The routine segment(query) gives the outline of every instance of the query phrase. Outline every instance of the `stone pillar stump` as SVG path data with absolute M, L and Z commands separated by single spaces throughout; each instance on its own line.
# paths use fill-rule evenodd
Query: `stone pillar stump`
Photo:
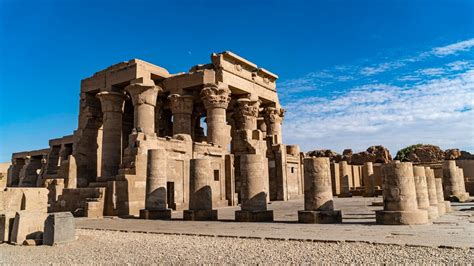
M 365 162 L 362 169 L 363 171 L 364 191 L 363 197 L 374 197 L 375 195 L 375 179 L 374 174 L 373 163 L 371 162 Z
M 305 158 L 303 162 L 304 164 L 304 210 L 298 212 L 298 221 L 301 223 L 342 223 L 342 213 L 338 210 L 334 210 L 334 207 L 332 191 L 330 167 L 330 160 L 326 157 L 322 157 L 318 158 Z
M 458 168 L 457 168 L 455 160 L 445 160 L 442 165 L 443 173 L 443 191 L 445 199 L 446 200 L 457 202 L 463 202 L 467 200 L 466 195 L 461 191 L 461 187 Z
M 341 188 L 340 189 L 340 193 L 337 197 L 352 197 L 352 195 L 350 192 L 350 186 L 351 170 L 351 166 L 347 164 L 349 163 L 346 161 L 340 161 L 339 163 L 340 177 L 340 184 Z
M 212 210 L 212 195 L 211 182 L 213 182 L 213 171 L 211 165 L 211 158 L 200 158 L 198 159 L 191 159 L 190 166 L 190 187 L 189 210 L 184 210 L 183 215 L 183 220 L 193 220 L 197 221 L 212 220 L 218 220 L 218 215 L 217 210 Z
M 414 166 L 414 177 L 416 193 L 418 208 L 428 211 L 428 219 L 433 220 L 439 218 L 438 211 L 437 207 L 433 207 L 430 205 L 426 175 L 425 167 L 421 166 Z
M 235 219 L 239 222 L 269 222 L 273 221 L 273 211 L 267 209 L 267 193 L 265 187 L 265 176 L 263 171 L 266 171 L 263 160 L 264 159 L 263 155 L 257 154 L 244 154 L 240 156 L 241 191 L 241 201 L 242 199 L 241 210 L 235 211 Z
M 167 208 L 167 152 L 163 149 L 152 149 L 148 150 L 147 173 L 146 186 L 145 205 L 145 209 L 140 210 L 140 218 L 145 219 L 156 219 L 171 220 L 171 210 Z
M 451 206 L 449 201 L 445 201 L 444 199 L 444 195 L 443 184 L 442 178 L 435 178 L 435 183 L 437 195 L 438 203 L 438 211 L 440 214 L 444 214 L 450 212 L 451 212 Z
M 376 211 L 376 224 L 393 225 L 408 225 L 425 224 L 429 223 L 427 211 L 418 209 L 416 193 L 412 163 L 406 162 L 393 162 L 383 166 L 384 177 L 383 180 L 383 195 L 384 209 L 380 211 Z
M 438 216 L 444 214 L 440 212 L 438 205 L 437 193 L 436 188 L 434 173 L 433 169 L 429 167 L 425 167 L 425 171 L 427 184 L 429 201 L 431 207 L 435 207 L 438 211 Z

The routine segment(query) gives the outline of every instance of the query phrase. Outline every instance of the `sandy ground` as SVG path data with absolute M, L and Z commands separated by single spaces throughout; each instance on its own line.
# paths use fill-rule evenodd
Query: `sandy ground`
M 16 246 L 5 244 L 0 244 L 0 263 L 28 264 L 51 263 L 69 264 L 114 263 L 219 263 L 261 263 L 265 264 L 284 263 L 387 263 L 391 262 L 406 263 L 454 263 L 469 264 L 474 262 L 474 249 L 415 247 L 359 243 L 330 243 L 231 238 L 176 235 L 148 234 L 78 229 L 76 233 L 79 240 L 68 244 L 53 247 L 45 246 Z

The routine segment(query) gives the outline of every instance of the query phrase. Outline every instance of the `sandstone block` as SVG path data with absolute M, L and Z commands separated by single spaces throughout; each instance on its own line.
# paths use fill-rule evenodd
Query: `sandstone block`
M 298 211 L 298 222 L 301 223 L 316 223 L 323 224 L 338 223 L 342 223 L 342 213 L 340 210 L 336 210 L 314 211 L 308 211 L 300 210 L 302 211 Z
M 183 214 L 183 218 L 184 220 L 197 221 L 215 221 L 218 219 L 218 215 L 217 210 L 184 210 Z
M 43 233 L 44 227 L 44 223 L 47 216 L 47 213 L 40 212 L 36 211 L 20 211 L 16 213 L 11 233 L 11 243 L 16 244 L 21 244 L 27 239 L 41 239 Z
M 75 240 L 75 223 L 73 215 L 69 212 L 60 212 L 56 213 L 50 213 L 46 219 L 44 223 L 44 227 L 43 242 L 44 245 L 51 245 L 49 246 L 70 242 Z
M 235 212 L 235 220 L 238 222 L 273 222 L 273 212 L 272 210 L 258 211 L 249 211 L 239 210 Z

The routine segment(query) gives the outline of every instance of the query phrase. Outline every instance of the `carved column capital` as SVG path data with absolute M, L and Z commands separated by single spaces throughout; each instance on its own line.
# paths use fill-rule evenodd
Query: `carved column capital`
M 248 98 L 241 98 L 236 101 L 236 109 L 234 115 L 234 119 L 237 127 L 240 128 L 252 129 L 256 129 L 256 123 L 258 116 L 259 112 L 259 108 L 261 101 L 259 100 L 252 100 Z
M 170 101 L 170 107 L 173 114 L 192 114 L 193 108 L 193 96 L 189 95 L 185 95 L 174 94 L 167 96 Z
M 122 113 L 123 112 L 126 96 L 124 93 L 116 92 L 101 92 L 96 95 L 100 99 L 102 112 L 118 112 Z
M 218 85 L 213 83 L 208 83 L 210 84 L 205 84 L 200 94 L 201 98 L 206 109 L 207 110 L 215 108 L 220 108 L 227 109 L 229 103 L 231 99 L 230 95 L 231 92 L 227 85 L 221 84 Z
M 136 105 L 147 104 L 152 106 L 155 107 L 156 103 L 156 99 L 159 92 L 160 92 L 164 90 L 160 87 L 153 84 L 138 83 L 134 83 L 129 85 L 124 89 L 130 94 L 134 107 Z
M 275 107 L 266 107 L 264 110 L 264 118 L 267 124 L 268 123 L 281 123 L 284 117 L 284 113 L 286 112 L 283 108 Z

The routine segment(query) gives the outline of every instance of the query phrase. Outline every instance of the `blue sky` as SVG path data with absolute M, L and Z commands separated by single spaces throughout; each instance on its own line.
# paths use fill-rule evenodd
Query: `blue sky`
M 299 143 L 303 149 L 328 148 L 341 152 L 345 148 L 352 148 L 356 151 L 365 150 L 369 145 L 381 144 L 390 148 L 393 154 L 400 148 L 415 143 L 433 143 L 444 149 L 455 147 L 474 152 L 474 1 L 376 1 L 106 1 L 38 1 L 0 0 L 0 161 L 8 161 L 12 152 L 47 147 L 48 139 L 70 134 L 77 126 L 80 80 L 109 65 L 133 58 L 139 58 L 164 67 L 172 73 L 187 71 L 192 65 L 209 62 L 210 53 L 230 50 L 279 75 L 278 83 L 281 101 L 287 111 L 284 123 L 284 141 L 289 144 Z

